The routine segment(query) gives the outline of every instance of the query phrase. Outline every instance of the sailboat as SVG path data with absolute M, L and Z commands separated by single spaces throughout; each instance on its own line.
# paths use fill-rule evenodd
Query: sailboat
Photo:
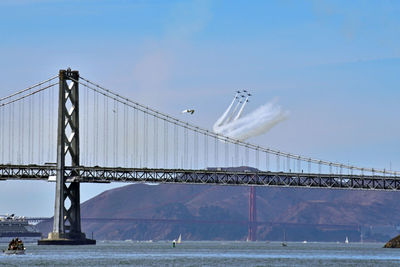
M 282 245 L 283 247 L 287 247 L 287 244 L 285 238 L 286 240 L 285 235 L 285 230 L 283 233 L 283 240 Z
M 349 242 L 348 237 L 346 235 L 345 243 L 348 244 Z
M 176 243 L 179 244 L 182 242 L 181 238 L 181 234 L 180 234 L 178 239 Z

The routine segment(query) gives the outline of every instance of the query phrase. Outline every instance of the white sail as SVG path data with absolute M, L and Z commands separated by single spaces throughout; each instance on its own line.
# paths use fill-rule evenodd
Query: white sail
M 182 242 L 181 239 L 181 234 L 180 234 L 178 239 L 176 243 L 180 244 Z

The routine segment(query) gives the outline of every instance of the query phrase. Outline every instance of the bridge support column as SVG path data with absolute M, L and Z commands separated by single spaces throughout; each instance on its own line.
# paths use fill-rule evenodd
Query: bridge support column
M 37 241 L 39 245 L 80 245 L 95 244 L 96 240 L 87 239 L 84 233 L 81 232 L 80 203 L 80 184 L 76 182 L 67 183 L 64 171 L 66 163 L 71 166 L 79 166 L 79 84 L 74 81 L 79 81 L 79 72 L 69 70 L 60 70 L 59 75 L 59 98 L 58 121 L 57 154 L 57 172 L 56 183 L 55 206 L 53 232 L 49 233 L 48 238 Z M 79 173 L 72 173 L 70 177 L 79 176 Z

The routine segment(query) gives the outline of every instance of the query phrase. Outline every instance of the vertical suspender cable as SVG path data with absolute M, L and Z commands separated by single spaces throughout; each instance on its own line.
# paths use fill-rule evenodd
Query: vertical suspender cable
M 4 117 L 4 106 L 0 106 L 0 139 L 1 147 L 0 152 L 1 158 L 0 163 L 3 164 L 4 164 L 4 124 L 5 126 Z M 1 100 L 0 103 L 1 105 Z
M 96 137 L 95 139 L 97 129 L 96 128 L 96 116 L 97 118 L 96 103 L 95 99 L 96 97 L 96 93 L 95 91 L 91 91 L 93 92 L 93 96 L 91 96 L 91 98 L 93 105 L 92 110 L 93 108 L 92 115 L 90 120 L 91 122 L 91 126 L 90 126 L 92 130 L 91 137 L 92 137 L 91 144 L 92 142 L 90 161 L 92 166 L 93 166 L 97 165 L 96 160 Z
M 44 138 L 43 155 L 44 153 L 45 162 L 51 162 L 49 155 L 49 147 L 50 135 L 50 131 L 49 116 L 50 118 L 49 111 L 50 110 L 49 103 L 49 97 L 51 88 L 48 88 L 44 96 L 44 122 L 46 130 L 47 130 L 46 135 Z
M 23 122 L 22 112 L 23 100 L 24 102 L 23 98 L 20 102 L 19 100 L 19 109 L 18 116 L 19 114 L 18 125 L 18 137 L 19 137 L 17 142 L 18 144 L 18 153 L 17 158 L 18 164 L 22 164 L 21 160 L 22 158 L 22 152 L 21 148 L 22 142 L 22 120 Z
M 204 168 L 207 169 L 208 167 L 208 137 L 205 133 L 204 135 Z
M 280 155 L 278 154 L 276 154 L 276 171 L 278 172 L 280 169 Z
M 124 103 L 123 108 L 124 108 L 123 121 L 123 130 L 124 134 L 123 143 L 123 157 L 124 167 L 126 168 L 128 163 L 127 160 L 128 159 L 127 152 L 128 145 L 127 138 L 127 129 L 128 125 L 127 120 L 127 114 L 128 112 L 127 107 Z
M 235 167 L 238 167 L 239 165 L 239 147 L 238 143 L 235 143 L 234 147 L 235 145 Z
M 119 113 L 118 107 L 118 103 L 115 99 L 114 104 L 115 111 L 114 114 L 114 131 L 115 129 L 114 138 L 114 167 L 118 167 L 119 162 L 118 151 L 118 141 L 119 137 L 118 124 L 119 124 L 118 119 L 118 111 Z
M 49 91 L 49 146 L 48 144 L 49 148 L 49 161 L 51 162 L 55 162 L 55 160 L 53 157 L 53 139 L 53 131 L 56 131 L 53 124 L 53 118 L 54 114 L 58 114 L 52 109 L 54 108 L 54 104 L 53 101 L 55 101 L 54 96 L 54 89 L 52 86 Z
M 4 149 L 5 151 L 5 147 L 8 143 L 8 151 L 5 153 L 9 155 L 5 155 L 5 163 L 11 163 L 10 158 L 10 145 L 11 147 L 10 138 L 11 133 L 10 116 L 10 112 L 11 106 L 9 105 L 7 106 L 5 106 L 5 111 L 6 113 L 5 118 L 6 116 L 5 120 L 7 120 L 7 124 L 6 122 L 7 127 L 5 129 L 6 139 Z M 6 135 L 6 131 L 8 132 Z
M 184 161 L 183 168 L 188 168 L 188 131 L 187 127 L 184 127 L 184 153 L 183 158 L 184 156 Z
M 123 145 L 124 153 L 123 152 L 124 158 L 124 167 L 127 167 L 128 165 L 127 159 L 128 159 L 127 153 L 128 149 L 127 132 L 128 129 L 126 128 L 128 127 L 127 116 L 128 112 L 127 107 L 128 106 L 124 105 L 124 121 L 123 125 L 124 135 L 124 141 Z
M 13 150 L 14 142 L 14 103 L 12 103 L 10 108 L 9 110 L 10 128 L 9 135 L 10 133 L 9 144 L 9 159 L 11 163 L 14 163 L 13 158 L 14 160 L 14 152 L 13 154 L 14 148 Z
M 93 165 L 98 165 L 97 162 L 97 147 L 98 149 L 97 142 L 98 124 L 97 122 L 98 118 L 98 113 L 97 108 L 98 110 L 97 99 L 97 95 L 95 91 L 93 91 L 93 120 L 92 118 L 93 124 L 93 147 L 93 155 L 92 153 L 93 161 Z
M 136 167 L 140 166 L 138 164 L 139 151 L 138 142 L 138 124 L 139 126 L 138 119 L 138 111 L 135 107 L 134 112 L 134 148 L 135 158 L 134 156 L 135 163 L 135 167 Z
M 36 105 L 35 100 L 35 96 L 32 96 L 31 114 L 31 130 L 31 154 L 32 160 L 29 162 L 33 163 L 35 160 L 34 156 L 35 156 L 35 120 L 35 107 Z
M 178 127 L 176 123 L 174 125 L 174 168 L 177 168 L 178 166 Z
M 143 167 L 147 168 L 148 166 L 148 131 L 148 114 L 146 111 L 144 114 L 144 142 L 143 140 L 144 148 L 144 155 L 143 162 L 144 166 Z
M 301 161 L 299 156 L 297 160 L 298 173 L 302 172 L 301 171 Z
M 95 91 L 93 91 L 93 131 L 93 150 L 92 148 L 93 154 L 92 153 L 93 161 L 93 165 L 98 165 L 97 162 L 97 142 L 98 124 L 98 115 L 97 108 L 98 110 L 97 99 L 97 95 Z
M 84 131 L 85 135 L 84 140 L 85 140 L 84 147 L 85 148 L 84 153 L 85 165 L 89 166 L 90 165 L 89 160 L 89 138 L 88 140 L 89 131 L 89 91 L 88 87 L 85 86 L 84 94 L 85 100 L 85 106 L 84 113 L 85 111 L 84 124 Z
M 134 166 L 134 139 L 135 138 L 130 138 L 131 135 L 133 137 L 133 131 L 132 131 L 134 127 L 134 114 L 132 111 L 134 110 L 131 106 L 128 110 L 128 116 L 127 120 L 128 126 L 128 141 L 129 145 L 128 150 L 128 155 L 130 156 L 130 160 L 128 163 L 130 168 L 133 168 Z
M 5 124 L 6 126 L 5 117 L 5 113 L 6 109 L 5 106 L 1 106 L 3 107 L 0 107 L 1 119 L 1 126 L 0 124 L 1 132 L 1 163 L 6 164 L 4 156 L 5 148 L 5 135 L 6 129 Z
M 245 148 L 245 164 L 247 168 L 249 165 L 249 148 L 247 145 Z
M 40 142 L 39 148 L 40 152 L 40 158 L 39 163 L 42 163 L 44 159 L 44 148 L 43 150 L 44 142 L 44 92 L 42 92 L 39 94 L 40 102 L 40 106 L 39 104 L 40 110 L 40 129 L 39 133 L 40 139 L 39 138 Z
M 41 102 L 40 106 L 41 112 L 40 117 L 41 115 L 41 121 L 40 134 L 39 132 L 41 142 L 39 147 L 40 149 L 40 163 L 43 163 L 44 159 L 44 135 L 45 137 L 44 131 L 45 127 L 44 126 L 44 92 L 41 92 L 39 95 Z
M 105 96 L 104 95 L 103 102 L 104 100 L 103 117 L 103 144 L 104 142 L 103 151 L 103 166 L 108 166 L 108 140 L 109 142 L 108 136 L 109 138 L 108 129 L 108 98 Z
M 291 157 L 287 156 L 287 165 L 286 163 L 287 172 L 291 171 L 290 170 L 290 158 Z
M 112 153 L 113 167 L 116 167 L 116 152 L 115 154 L 116 148 L 116 112 L 116 101 L 114 98 L 112 113 L 112 125 L 113 123 L 112 132 Z
M 259 150 L 257 147 L 256 152 L 256 168 L 259 169 Z
M 37 95 L 38 103 L 37 119 L 38 118 L 37 124 L 35 128 L 37 132 L 37 161 L 40 165 L 41 161 L 41 134 L 42 129 L 41 124 L 42 119 L 41 108 L 41 93 L 40 93 Z
M 218 167 L 218 163 L 219 165 L 218 160 L 218 140 L 216 136 L 214 139 L 214 161 L 215 167 Z
M 95 91 L 95 99 L 96 113 L 94 114 L 95 118 L 95 123 L 96 125 L 95 130 L 96 128 L 95 137 L 95 142 L 96 146 L 95 153 L 95 164 L 98 165 L 99 165 L 99 153 L 100 149 L 99 138 L 100 127 L 99 122 L 99 96 Z
M 130 158 L 132 159 L 132 157 L 130 157 L 131 153 L 129 152 L 131 151 L 130 147 L 132 144 L 132 143 L 129 137 L 130 130 L 131 126 L 130 121 L 130 110 L 131 110 L 127 105 L 126 108 L 126 139 L 125 143 L 126 149 L 125 153 L 126 155 L 126 167 L 131 166 L 130 161 L 131 161 Z
M 168 123 L 165 119 L 164 121 L 164 168 L 168 168 L 168 140 L 169 142 L 168 135 Z
M 43 120 L 42 113 L 42 93 L 39 93 L 37 99 L 38 97 L 38 121 L 37 130 L 38 136 L 37 134 L 38 142 L 38 147 L 37 145 L 38 150 L 37 152 L 38 157 L 37 157 L 39 165 L 41 162 L 41 151 L 42 141 L 41 143 L 42 135 L 42 130 L 43 132 L 42 123 L 42 118 Z
M 32 118 L 33 114 L 32 109 L 32 102 L 33 96 L 32 96 L 30 97 L 29 98 L 29 106 L 28 119 L 29 117 L 28 126 L 28 148 L 29 162 L 32 163 L 33 159 L 33 148 L 32 150 L 33 144 L 33 127 Z
M 198 169 L 198 149 L 199 151 L 198 146 L 199 146 L 198 143 L 198 132 L 196 131 L 193 132 L 194 136 L 194 169 Z
M 226 140 L 225 142 L 225 146 L 224 144 L 225 148 L 225 167 L 228 167 L 229 165 L 229 144 Z
M 21 146 L 21 152 L 20 150 L 21 156 L 21 164 L 25 164 L 25 155 L 24 151 L 25 151 L 24 147 L 25 141 L 24 143 L 25 131 L 25 101 L 26 103 L 25 99 L 22 100 L 21 111 L 21 140 L 20 138 Z
M 270 171 L 270 155 L 267 151 L 265 154 L 266 160 L 265 158 L 266 166 L 266 171 Z
M 153 154 L 154 164 L 153 168 L 158 168 L 158 120 L 156 116 L 154 116 L 154 123 L 153 127 L 154 131 L 154 143 Z

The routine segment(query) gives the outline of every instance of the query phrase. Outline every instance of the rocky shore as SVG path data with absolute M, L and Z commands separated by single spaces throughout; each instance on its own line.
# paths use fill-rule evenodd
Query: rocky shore
M 400 235 L 397 236 L 389 241 L 384 245 L 384 248 L 400 248 Z

